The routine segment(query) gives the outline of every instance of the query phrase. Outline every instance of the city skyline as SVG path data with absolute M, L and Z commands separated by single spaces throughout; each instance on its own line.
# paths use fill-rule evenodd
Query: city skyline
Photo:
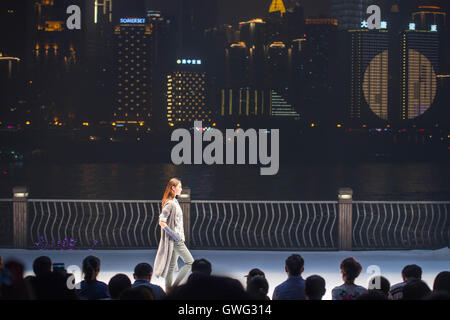
M 249 125 L 257 120 L 295 120 L 290 126 L 315 126 L 318 122 L 330 126 L 351 124 L 361 126 L 366 122 L 372 126 L 397 125 L 412 125 L 411 119 L 430 126 L 444 121 L 448 67 L 448 49 L 446 17 L 443 11 L 422 1 L 404 10 L 404 0 L 377 1 L 383 8 L 384 27 L 380 30 L 368 30 L 352 12 L 336 5 L 342 0 L 325 1 L 314 7 L 321 14 L 313 18 L 307 1 L 264 1 L 240 10 L 231 3 L 226 6 L 241 12 L 254 12 L 250 20 L 242 21 L 236 26 L 221 25 L 220 21 L 229 14 L 221 8 L 225 2 L 211 0 L 205 8 L 205 0 L 179 0 L 169 3 L 153 0 L 128 2 L 109 0 L 95 2 L 90 0 L 78 1 L 85 12 L 81 31 L 70 31 L 65 28 L 65 0 L 33 0 L 22 6 L 8 0 L 1 13 L 7 18 L 4 25 L 17 23 L 12 18 L 26 15 L 27 22 L 19 35 L 25 35 L 17 47 L 18 36 L 0 39 L 0 46 L 8 45 L 12 52 L 26 52 L 18 61 L 9 61 L 3 75 L 8 93 L 3 99 L 3 103 L 11 106 L 1 111 L 21 126 L 46 127 L 45 122 L 58 126 L 102 124 L 119 133 L 120 128 L 144 131 L 176 125 L 169 117 L 168 103 L 173 103 L 173 92 L 167 90 L 167 77 L 173 77 L 182 64 L 178 60 L 201 61 L 202 90 L 179 88 L 191 100 L 187 105 L 202 101 L 197 110 L 179 110 L 172 104 L 173 113 L 209 114 L 210 123 L 235 125 L 240 122 Z M 370 53 L 359 56 L 353 53 L 366 50 L 366 39 L 356 45 L 356 36 L 364 39 L 372 37 Z M 134 33 L 138 28 L 146 28 L 147 38 L 139 40 Z M 347 13 L 353 22 L 342 27 L 339 22 Z M 322 13 L 328 10 L 340 17 L 335 19 Z M 407 46 L 402 45 L 398 34 L 402 33 Z M 394 64 L 402 54 L 404 58 L 400 64 Z M 127 17 L 137 17 L 141 20 L 122 20 Z M 148 43 L 149 49 L 138 53 Z M 260 19 L 255 14 L 262 9 Z M 5 46 L 1 51 L 11 51 Z M 176 100 L 179 106 L 186 104 Z M 428 45 L 421 44 L 431 39 Z

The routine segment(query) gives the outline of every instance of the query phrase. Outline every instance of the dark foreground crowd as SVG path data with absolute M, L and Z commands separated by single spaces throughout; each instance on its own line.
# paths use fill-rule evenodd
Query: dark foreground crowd
M 326 280 L 319 275 L 312 275 L 303 280 L 304 260 L 299 254 L 293 254 L 285 260 L 286 281 L 275 287 L 272 297 L 268 296 L 269 286 L 263 271 L 257 268 L 250 270 L 246 278 L 246 288 L 238 280 L 228 277 L 212 275 L 212 264 L 205 259 L 195 260 L 192 265 L 192 272 L 184 284 L 170 288 L 166 292 L 159 286 L 151 283 L 153 270 L 150 264 L 144 262 L 134 266 L 133 281 L 126 275 L 119 273 L 113 276 L 107 284 L 96 279 L 101 269 L 101 262 L 97 257 L 90 255 L 83 260 L 82 269 L 84 280 L 76 284 L 73 275 L 67 273 L 66 269 L 53 265 L 50 257 L 44 256 L 36 258 L 33 263 L 34 276 L 24 277 L 24 266 L 16 261 L 7 261 L 4 265 L 0 256 L 0 300 L 175 300 L 321 300 L 326 291 Z M 332 300 L 450 300 L 450 271 L 442 271 L 435 277 L 432 291 L 422 279 L 422 267 L 413 264 L 405 266 L 401 272 L 403 282 L 393 285 L 384 276 L 375 276 L 370 279 L 367 288 L 354 283 L 362 269 L 360 263 L 351 256 L 340 263 L 343 284 L 332 289 Z

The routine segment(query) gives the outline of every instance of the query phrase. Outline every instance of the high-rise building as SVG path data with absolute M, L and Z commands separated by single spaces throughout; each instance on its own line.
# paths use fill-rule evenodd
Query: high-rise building
M 117 68 L 115 77 L 116 83 L 115 88 L 116 96 L 113 114 L 113 122 L 114 130 L 118 132 L 128 131 L 129 132 L 145 132 L 150 131 L 150 122 L 152 115 L 152 57 L 153 35 L 153 25 L 147 22 L 145 18 L 120 18 L 120 24 L 116 26 L 114 31 L 116 44 L 115 49 L 115 56 Z
M 218 102 L 220 111 L 220 115 L 228 119 L 239 121 L 244 119 L 248 120 L 270 116 L 270 90 L 266 83 L 266 69 L 264 37 L 265 29 L 265 22 L 261 19 L 255 19 L 253 20 L 240 23 L 240 29 L 241 41 L 231 44 L 225 51 L 225 67 L 227 71 L 227 75 L 225 85 L 221 87 L 218 97 Z
M 305 22 L 304 9 L 302 5 L 297 1 L 292 8 L 288 9 L 285 15 L 285 18 L 287 21 L 288 36 L 290 40 L 301 38 L 305 32 Z
M 360 27 L 362 21 L 366 19 L 367 15 L 366 11 L 368 6 L 374 3 L 370 0 L 331 0 L 330 9 L 330 16 L 338 20 L 338 30 L 345 30 L 356 29 Z
M 176 30 L 174 27 L 173 20 L 169 17 L 165 16 L 160 10 L 147 10 L 147 19 L 152 23 L 153 27 L 152 68 L 152 120 L 154 131 L 167 130 L 167 124 L 166 77 L 173 69 L 173 61 L 176 61 L 177 56 L 173 39 L 176 39 Z
M 271 113 L 271 92 L 267 89 L 257 89 L 250 87 L 244 87 L 242 88 L 235 88 L 221 89 L 220 104 L 220 115 L 226 117 L 237 120 L 250 117 L 268 117 Z
M 266 23 L 263 19 L 257 18 L 259 19 L 254 19 L 247 21 L 239 22 L 240 41 L 244 42 L 248 47 L 256 46 L 254 47 L 260 47 L 264 45 L 266 40 Z
M 84 105 L 79 87 L 83 77 L 81 67 L 83 61 L 84 45 L 84 30 L 69 30 L 66 25 L 66 20 L 68 16 L 66 11 L 71 2 L 67 0 L 58 1 L 50 0 L 34 0 L 27 3 L 31 6 L 32 13 L 28 21 L 30 28 L 30 39 L 32 56 L 28 73 L 29 88 L 31 93 L 30 99 L 34 105 L 34 109 L 42 108 L 42 113 L 48 122 L 57 125 L 68 125 L 74 122 L 79 112 L 80 105 Z
M 193 57 L 187 58 L 180 57 L 176 62 L 173 72 L 167 75 L 167 119 L 169 126 L 192 126 L 195 121 L 201 121 L 204 126 L 213 126 L 213 114 L 211 109 L 208 105 L 207 78 L 207 74 L 203 67 L 204 61 Z
M 19 75 L 19 69 L 21 62 L 20 58 L 4 56 L 0 52 L 0 118 L 1 120 L 0 127 L 14 124 L 23 123 L 24 117 L 28 116 L 28 121 L 32 116 L 26 112 L 27 110 L 21 107 L 19 103 L 20 99 L 21 89 L 25 86 L 21 86 L 21 78 Z
M 8 0 L 4 0 L 0 9 L 0 29 L 4 31 L 0 35 L 0 52 L 5 56 L 10 56 L 19 57 L 23 60 L 25 60 L 27 39 L 27 31 L 25 23 L 23 23 L 26 18 L 26 9 L 27 7 L 25 3 L 21 1 Z
M 85 78 L 83 82 L 85 94 L 89 98 L 83 105 L 96 105 L 95 109 L 90 107 L 83 111 L 83 117 L 88 119 L 95 120 L 104 121 L 108 120 L 111 113 L 111 106 L 114 102 L 114 96 L 110 94 L 114 87 L 114 78 L 110 76 L 114 69 L 114 26 L 115 14 L 117 10 L 116 6 L 118 2 L 117 0 L 84 0 L 84 8 L 82 8 L 83 22 L 83 26 L 85 38 L 85 57 L 84 66 L 86 71 Z
M 350 100 L 348 117 L 352 119 L 365 121 L 371 119 L 373 115 L 383 120 L 388 120 L 388 82 L 389 80 L 388 55 L 390 36 L 387 30 L 376 30 L 360 29 L 358 30 L 351 30 L 351 71 Z
M 414 22 L 410 22 L 408 28 L 403 27 L 407 24 L 400 17 L 400 9 L 398 3 L 394 3 L 390 12 L 393 24 L 387 23 L 386 29 L 376 30 L 361 29 L 357 30 L 349 30 L 352 38 L 351 71 L 351 95 L 349 109 L 349 118 L 367 122 L 374 121 L 379 123 L 381 121 L 398 124 L 413 120 L 422 121 L 424 114 L 430 114 L 427 110 L 433 110 L 438 92 L 437 74 L 439 74 L 440 64 L 439 31 L 433 28 L 420 29 Z
M 426 30 L 430 30 L 432 26 L 436 26 L 436 29 L 440 29 L 446 27 L 446 13 L 441 7 L 439 1 L 429 1 L 420 0 L 419 4 L 417 9 L 413 11 L 412 16 L 412 21 L 417 29 Z
M 338 64 L 337 57 L 338 44 L 337 39 L 337 19 L 325 18 L 308 18 L 305 22 L 305 39 L 301 42 L 302 47 L 301 54 L 303 58 L 302 64 L 304 75 L 304 79 L 295 90 L 300 92 L 302 109 L 305 117 L 315 121 L 321 118 L 334 118 L 338 104 L 335 98 L 337 75 L 337 68 Z M 294 81 L 293 86 L 297 85 Z
M 86 55 L 88 59 L 96 60 L 97 64 L 99 61 L 99 57 L 106 57 L 111 55 L 113 36 L 113 10 L 114 0 L 85 0 L 85 11 L 83 12 L 85 16 L 86 40 L 87 43 L 86 48 Z
M 437 74 L 439 74 L 439 36 L 437 32 L 426 30 L 407 30 L 402 34 L 401 54 L 402 58 L 401 75 L 401 107 L 400 120 L 407 120 L 414 119 L 425 113 L 434 103 L 437 93 Z
M 270 93 L 270 104 L 271 116 L 282 117 L 286 119 L 291 118 L 297 120 L 301 118 L 292 103 L 291 95 L 292 87 L 289 86 L 289 81 L 292 70 L 291 69 L 291 65 L 292 49 L 287 47 L 285 43 L 281 42 L 274 42 L 267 46 L 267 55 L 266 59 L 269 78 L 269 82 L 268 85 L 271 90 Z

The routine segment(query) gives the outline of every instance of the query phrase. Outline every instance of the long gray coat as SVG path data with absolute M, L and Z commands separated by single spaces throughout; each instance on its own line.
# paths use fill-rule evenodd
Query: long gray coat
M 169 266 L 173 251 L 174 243 L 169 237 L 167 233 L 161 229 L 161 236 L 155 260 L 154 265 L 154 274 L 157 278 L 162 276 L 164 279 L 167 275 Z M 165 204 L 162 210 L 161 215 L 167 219 L 167 224 L 173 231 L 175 228 L 176 205 L 173 200 L 168 200 Z M 179 265 L 175 264 L 175 271 L 178 271 L 178 266 Z

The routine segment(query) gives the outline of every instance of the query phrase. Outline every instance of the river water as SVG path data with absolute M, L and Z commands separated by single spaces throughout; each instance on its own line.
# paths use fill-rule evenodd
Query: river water
M 336 200 L 339 187 L 349 187 L 354 189 L 354 200 L 406 200 L 410 201 L 429 200 L 443 201 L 450 200 L 450 164 L 446 162 L 425 161 L 409 162 L 392 161 L 326 162 L 309 161 L 293 163 L 281 163 L 278 173 L 272 176 L 260 176 L 260 165 L 182 165 L 178 166 L 168 163 L 129 163 L 125 162 L 109 163 L 57 163 L 35 162 L 3 166 L 0 175 L 0 198 L 11 198 L 13 186 L 29 186 L 30 199 L 75 199 L 128 200 L 161 199 L 167 181 L 174 176 L 180 178 L 184 187 L 191 187 L 191 199 L 206 200 Z

